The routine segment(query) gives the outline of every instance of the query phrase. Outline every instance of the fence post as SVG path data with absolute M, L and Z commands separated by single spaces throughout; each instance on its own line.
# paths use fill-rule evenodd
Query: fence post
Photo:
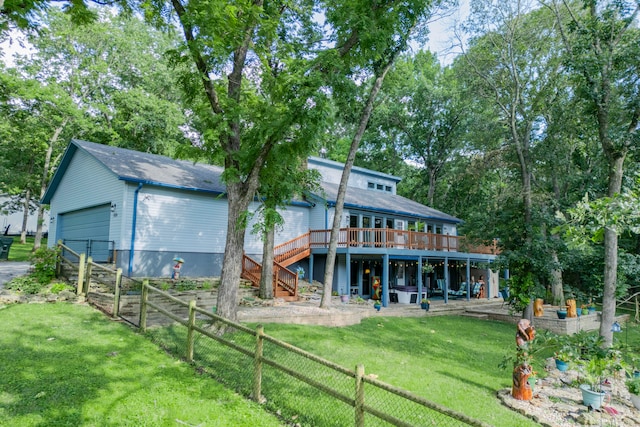
M 58 240 L 57 245 L 57 250 L 59 251 L 58 256 L 56 259 L 56 278 L 59 278 L 61 274 L 62 270 L 62 240 Z
M 187 347 L 186 358 L 188 362 L 192 362 L 194 353 L 194 336 L 195 316 L 196 312 L 195 311 L 196 304 L 196 300 L 189 300 L 189 319 L 188 324 L 187 343 Z
M 77 294 L 79 295 L 83 295 L 84 288 L 85 272 L 85 266 L 86 268 L 85 262 L 86 254 L 82 253 L 81 253 L 79 257 L 78 271 L 77 286 Z
M 117 317 L 119 314 L 120 293 L 121 289 L 122 273 L 122 268 L 118 268 L 116 271 L 115 287 L 114 294 L 114 300 L 113 317 Z
M 364 425 L 365 414 L 364 409 L 364 380 L 363 382 L 364 374 L 364 366 L 360 364 L 356 366 L 355 389 L 355 427 L 363 427 Z
M 86 261 L 86 265 L 85 276 L 86 276 L 84 284 L 84 295 L 88 294 L 91 279 L 92 269 L 93 258 L 90 256 L 88 256 Z
M 145 279 L 142 284 L 141 300 L 140 305 L 140 318 L 139 325 L 140 329 L 144 332 L 146 331 L 147 313 L 148 289 L 149 280 Z
M 256 338 L 256 348 L 254 362 L 254 369 L 253 392 L 253 400 L 259 403 L 261 402 L 261 391 L 262 369 L 262 362 L 264 339 L 264 325 L 258 325 L 256 329 L 257 329 Z

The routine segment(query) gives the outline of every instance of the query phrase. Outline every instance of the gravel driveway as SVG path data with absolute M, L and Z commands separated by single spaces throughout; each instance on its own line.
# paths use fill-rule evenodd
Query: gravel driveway
M 0 289 L 2 289 L 6 283 L 15 277 L 21 276 L 27 274 L 31 266 L 29 262 L 20 262 L 4 261 L 0 261 Z

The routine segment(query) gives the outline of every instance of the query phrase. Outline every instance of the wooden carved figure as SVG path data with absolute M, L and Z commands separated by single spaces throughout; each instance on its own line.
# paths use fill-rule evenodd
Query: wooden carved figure
M 568 299 L 567 301 L 566 299 L 567 309 L 567 317 L 571 318 L 573 317 L 577 317 L 576 303 L 575 299 Z
M 534 372 L 528 362 L 529 358 L 529 344 L 535 337 L 535 330 L 528 319 L 520 319 L 517 324 L 516 339 L 516 343 L 517 361 L 514 367 L 512 378 L 512 395 L 515 399 L 522 400 L 531 400 L 533 393 L 528 381 L 529 376 Z
M 542 317 L 544 314 L 543 304 L 544 300 L 540 298 L 538 298 L 534 300 L 534 316 L 537 317 Z

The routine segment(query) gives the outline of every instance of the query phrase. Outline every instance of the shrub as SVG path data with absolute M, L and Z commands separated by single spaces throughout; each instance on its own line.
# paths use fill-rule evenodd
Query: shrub
M 34 267 L 34 272 L 32 275 L 40 284 L 47 284 L 56 276 L 56 265 L 59 256 L 59 252 L 57 249 L 39 248 L 31 257 L 31 262 Z
M 27 276 L 24 276 L 13 279 L 5 285 L 6 288 L 12 290 L 24 293 L 25 294 L 36 294 L 42 290 L 43 286 L 38 280 L 31 275 Z
M 53 284 L 50 289 L 50 292 L 54 294 L 58 294 L 63 291 L 72 289 L 70 286 L 65 283 L 59 282 Z
M 188 291 L 197 289 L 197 283 L 193 281 L 187 280 L 183 280 L 185 281 L 181 281 L 175 285 L 175 289 L 179 291 Z

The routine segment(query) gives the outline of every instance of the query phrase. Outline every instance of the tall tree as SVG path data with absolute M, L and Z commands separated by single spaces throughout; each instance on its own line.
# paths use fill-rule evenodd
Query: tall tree
M 362 72 L 369 73 L 370 78 L 363 104 L 357 118 L 357 125 L 351 143 L 339 185 L 334 210 L 334 215 L 325 267 L 323 296 L 319 307 L 327 308 L 330 304 L 337 246 L 347 187 L 349 176 L 355 160 L 355 156 L 372 114 L 377 96 L 388 72 L 400 54 L 405 50 L 414 31 L 421 25 L 425 24 L 436 2 L 421 0 L 389 2 L 385 4 L 371 3 L 365 0 L 330 6 L 327 16 L 329 21 L 336 31 L 341 63 L 342 61 L 345 76 L 352 76 L 355 70 L 359 71 L 358 78 L 362 78 Z M 337 97 L 344 98 L 345 94 L 337 90 Z M 357 49 L 350 48 L 357 45 Z
M 592 117 L 592 122 L 600 143 L 603 157 L 607 164 L 608 171 L 606 196 L 613 198 L 621 191 L 624 172 L 624 163 L 630 148 L 638 146 L 640 139 L 638 132 L 638 121 L 640 117 L 639 77 L 640 33 L 637 22 L 640 5 L 637 1 L 614 0 L 610 1 L 585 0 L 572 2 L 564 1 L 543 2 L 555 15 L 563 37 L 567 54 L 566 63 L 572 74 L 575 90 L 586 102 L 586 113 Z M 611 328 L 615 315 L 618 260 L 618 235 L 615 228 L 607 226 L 604 230 L 604 277 L 603 310 L 600 333 L 607 344 L 611 344 L 613 339 Z
M 536 162 L 534 146 L 538 143 L 545 125 L 543 116 L 550 107 L 547 101 L 556 89 L 556 80 L 561 71 L 559 58 L 552 47 L 555 41 L 551 28 L 552 17 L 539 11 L 532 11 L 532 5 L 525 2 L 508 3 L 486 0 L 473 3 L 472 15 L 467 26 L 474 38 L 470 48 L 457 60 L 457 66 L 469 71 L 468 86 L 475 96 L 491 102 L 504 132 L 501 139 L 494 134 L 494 141 L 503 142 L 504 146 L 499 149 L 502 159 L 514 164 L 519 175 L 520 187 L 520 202 L 511 205 L 513 232 L 501 237 L 501 244 L 509 256 L 509 267 L 514 274 L 534 279 L 521 282 L 533 286 L 548 279 L 549 270 L 546 266 L 555 264 L 550 259 L 534 258 L 530 254 L 554 253 L 553 245 L 545 233 L 546 226 L 534 208 L 535 197 L 533 183 Z M 518 308 L 525 308 L 524 317 L 532 317 L 531 299 L 534 289 L 522 289 L 522 294 L 517 296 L 520 303 Z M 557 279 L 558 275 L 551 274 L 554 293 L 562 294 L 562 281 Z M 554 270 L 560 270 L 556 263 Z

